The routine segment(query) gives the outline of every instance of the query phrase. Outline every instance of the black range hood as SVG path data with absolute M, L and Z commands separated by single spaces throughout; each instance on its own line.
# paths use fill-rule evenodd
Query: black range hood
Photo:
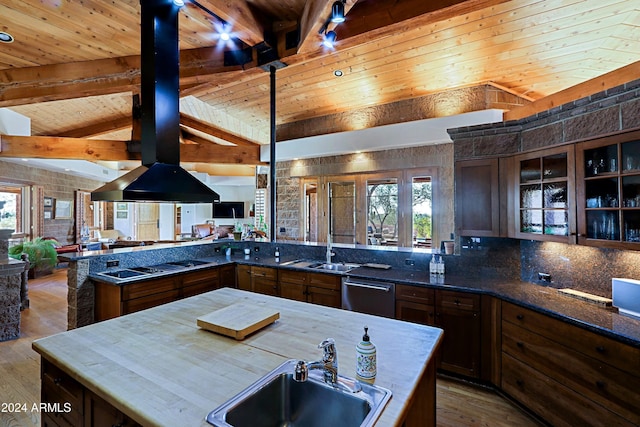
M 178 8 L 170 0 L 141 0 L 141 148 L 142 166 L 135 169 L 91 192 L 91 201 L 164 202 L 206 203 L 220 201 L 219 195 L 180 166 L 179 87 Z

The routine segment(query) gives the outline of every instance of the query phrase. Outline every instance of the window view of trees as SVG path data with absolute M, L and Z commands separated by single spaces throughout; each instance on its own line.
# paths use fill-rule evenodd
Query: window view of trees
M 397 245 L 399 229 L 398 215 L 399 199 L 398 191 L 399 187 L 396 179 L 385 179 L 383 180 L 371 180 L 367 182 L 367 208 L 368 212 L 367 227 L 368 244 L 375 245 Z M 413 246 L 430 247 L 432 234 L 432 183 L 430 177 L 418 177 L 413 179 L 411 187 L 411 206 Z
M 0 206 L 4 203 L 4 207 L 0 211 L 0 228 L 5 229 L 9 229 L 16 230 L 16 220 L 17 216 L 16 212 L 16 201 L 17 199 L 16 194 L 12 193 L 4 192 L 0 192 Z
M 378 180 L 368 181 L 367 186 L 367 195 L 368 217 L 367 232 L 369 244 L 378 245 L 382 244 L 393 245 L 397 245 L 398 233 L 398 187 L 396 179 L 388 179 L 386 180 Z
M 413 178 L 412 189 L 412 209 L 413 229 L 412 233 L 413 237 L 413 246 L 419 246 L 430 247 L 432 236 L 432 183 L 430 177 Z

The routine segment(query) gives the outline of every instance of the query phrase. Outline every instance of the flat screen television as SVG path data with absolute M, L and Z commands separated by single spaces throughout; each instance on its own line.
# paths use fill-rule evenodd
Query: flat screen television
M 244 202 L 220 202 L 218 203 L 213 203 L 213 218 L 234 218 L 234 213 L 236 218 L 244 218 Z

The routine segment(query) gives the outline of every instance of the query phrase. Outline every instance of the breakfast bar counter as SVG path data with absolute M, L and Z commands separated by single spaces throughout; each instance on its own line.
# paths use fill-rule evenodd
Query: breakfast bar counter
M 32 346 L 43 358 L 43 403 L 58 387 L 73 390 L 69 397 L 62 393 L 49 399 L 67 404 L 59 414 L 77 425 L 92 425 L 92 413 L 100 409 L 89 402 L 103 402 L 115 417 L 126 418 L 145 426 L 208 426 L 206 415 L 288 359 L 317 360 L 323 356 L 317 345 L 327 337 L 335 338 L 340 376 L 355 377 L 356 346 L 362 337 L 363 326 L 367 326 L 371 340 L 377 347 L 377 375 L 375 384 L 391 390 L 393 394 L 375 426 L 424 426 L 435 425 L 435 353 L 442 338 L 442 331 L 436 328 L 226 288 L 73 330 L 35 341 Z M 280 313 L 280 319 L 240 341 L 200 329 L 196 324 L 196 318 L 236 303 L 275 309 Z M 63 378 L 49 382 L 48 366 Z

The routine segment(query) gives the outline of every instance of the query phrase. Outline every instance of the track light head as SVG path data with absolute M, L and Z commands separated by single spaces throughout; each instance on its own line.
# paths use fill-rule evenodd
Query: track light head
M 344 5 L 343 1 L 339 0 L 338 0 L 333 3 L 332 7 L 331 22 L 336 23 L 341 23 L 345 21 L 345 14 Z
M 329 31 L 324 35 L 323 42 L 322 42 L 325 47 L 329 48 L 333 48 L 337 35 L 334 31 Z

